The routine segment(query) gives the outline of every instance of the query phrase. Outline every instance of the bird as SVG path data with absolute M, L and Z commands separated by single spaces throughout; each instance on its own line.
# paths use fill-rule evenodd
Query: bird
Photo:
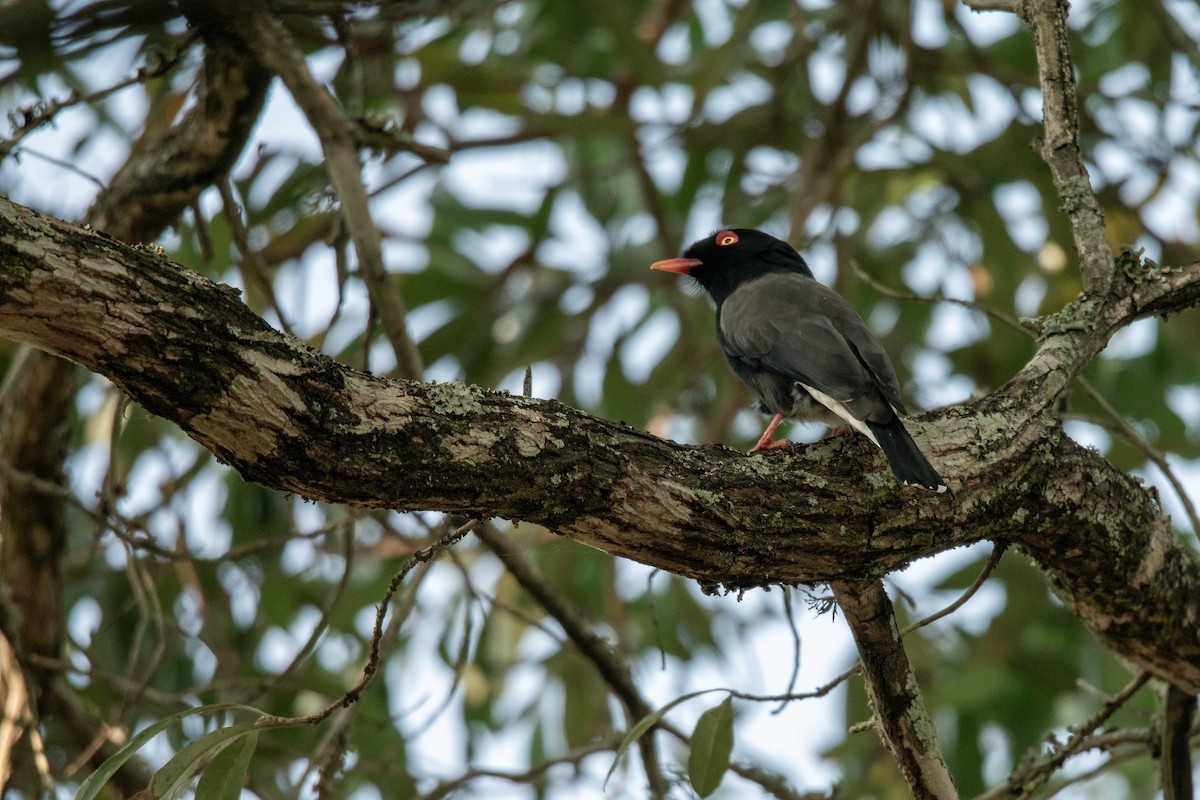
M 785 418 L 828 423 L 836 429 L 844 424 L 864 435 L 882 451 L 894 475 L 904 483 L 941 493 L 947 485 L 918 447 L 900 419 L 908 413 L 900 397 L 899 381 L 885 349 L 851 305 L 840 295 L 817 281 L 802 256 L 788 243 L 762 231 L 744 228 L 722 229 L 688 247 L 681 257 L 654 262 L 650 269 L 690 276 L 716 303 L 717 339 L 732 370 L 756 394 L 761 412 L 775 414 L 750 454 L 787 446 L 787 440 L 774 440 L 775 430 Z

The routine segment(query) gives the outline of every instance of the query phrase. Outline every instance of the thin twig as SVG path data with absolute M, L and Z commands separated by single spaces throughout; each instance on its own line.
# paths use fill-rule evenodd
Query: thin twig
M 194 30 L 186 33 L 170 52 L 159 55 L 158 62 L 153 66 L 141 66 L 130 76 L 113 85 L 84 94 L 74 91 L 64 98 L 56 98 L 9 112 L 8 118 L 15 132 L 8 138 L 0 141 L 0 160 L 13 151 L 22 140 L 36 130 L 52 122 L 57 115 L 64 110 L 77 105 L 96 103 L 119 91 L 164 75 L 173 68 L 198 37 L 198 32 Z
M 301 717 L 284 717 L 269 715 L 262 717 L 257 724 L 264 726 L 287 725 L 314 725 L 323 721 L 339 709 L 349 707 L 359 700 L 363 691 L 370 685 L 378 671 L 385 619 L 391 599 L 412 570 L 418 566 L 430 562 L 437 554 L 461 540 L 464 536 L 480 524 L 481 520 L 474 519 L 457 528 L 412 556 L 404 566 L 392 579 L 377 610 L 368 659 L 359 682 L 339 699 L 317 713 Z
M 357 514 L 352 508 L 347 517 L 339 521 L 336 527 L 342 539 L 344 564 L 341 576 L 322 608 L 320 617 L 305 642 L 299 649 L 291 661 L 283 670 L 272 676 L 270 684 L 263 687 L 262 692 L 270 691 L 271 687 L 285 681 L 308 657 L 327 628 L 331 617 L 344 595 L 347 588 L 354 564 L 354 525 Z
M 629 717 L 629 725 L 651 713 L 652 708 L 642 697 L 626 664 L 613 653 L 607 642 L 594 631 L 575 607 L 548 586 L 545 582 L 519 553 L 515 552 L 501 536 L 489 526 L 482 526 L 476 532 L 476 536 L 500 561 L 521 587 L 528 593 L 553 617 L 557 620 L 581 654 L 592 663 L 613 692 L 622 702 Z M 651 796 L 665 799 L 669 788 L 658 761 L 652 732 L 647 732 L 638 742 Z
M 981 313 L 1013 330 L 1017 331 L 1030 338 L 1036 338 L 1036 334 L 1017 320 L 1001 311 L 991 308 L 976 301 L 947 297 L 939 292 L 929 296 L 895 289 L 877 280 L 863 269 L 856 259 L 850 258 L 849 263 L 856 276 L 877 293 L 894 300 L 939 304 L 943 303 L 955 305 Z
M 231 181 L 226 177 L 216 182 L 223 206 L 224 215 L 230 227 L 233 241 L 241 256 L 241 271 L 248 287 L 252 286 L 260 293 L 275 313 L 283 332 L 293 335 L 292 329 L 278 302 L 270 277 L 269 270 L 260 252 L 252 247 L 249 240 L 249 232 L 242 218 L 243 205 L 237 201 Z
M 1007 542 L 996 542 L 993 546 L 993 550 L 983 568 L 975 580 L 962 595 L 949 605 L 919 621 L 910 624 L 901 630 L 900 635 L 905 636 L 913 632 L 945 617 L 962 607 L 983 585 L 995 569 L 1008 546 Z
M 1162 453 L 1154 447 L 1130 425 L 1114 406 L 1081 375 L 1076 377 L 1075 382 L 1084 392 L 1111 420 L 1117 432 L 1161 470 L 1173 489 L 1184 508 L 1190 522 L 1195 536 L 1200 537 L 1200 518 L 1189 494 Z
M 561 764 L 578 764 L 588 757 L 597 753 L 614 750 L 620 745 L 620 738 L 611 737 L 576 748 L 557 757 L 548 759 L 522 772 L 509 772 L 492 769 L 476 769 L 470 770 L 451 780 L 442 781 L 430 791 L 419 796 L 414 800 L 439 800 L 453 794 L 480 778 L 490 778 L 503 780 L 513 783 L 531 783 L 540 778 L 552 768 Z
M 994 570 L 1007 547 L 1007 543 L 996 543 L 988 560 L 974 582 L 954 601 L 942 609 L 916 622 L 910 624 L 899 632 L 902 637 L 945 617 L 959 609 L 976 594 Z M 732 691 L 731 695 L 740 699 L 758 702 L 785 702 L 819 698 L 828 695 L 831 691 L 854 675 L 861 673 L 861 661 L 857 662 L 827 683 L 807 692 L 772 695 L 761 695 Z
M 1007 795 L 1019 792 L 1021 797 L 1027 797 L 1035 790 L 1046 784 L 1070 757 L 1089 749 L 1090 734 L 1103 724 L 1150 679 L 1149 673 L 1143 671 L 1133 678 L 1123 689 L 1102 705 L 1094 715 L 1079 726 L 1073 728 L 1073 733 L 1068 741 L 1041 758 L 1031 763 L 1024 763 L 1008 777 L 1005 783 L 980 796 L 975 800 L 996 800 Z

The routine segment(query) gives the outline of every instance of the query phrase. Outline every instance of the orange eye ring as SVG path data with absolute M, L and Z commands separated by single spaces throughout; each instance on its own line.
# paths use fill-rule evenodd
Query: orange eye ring
M 737 243 L 739 239 L 738 235 L 732 231 L 721 231 L 715 237 L 715 241 L 718 246 L 725 247 L 733 245 Z

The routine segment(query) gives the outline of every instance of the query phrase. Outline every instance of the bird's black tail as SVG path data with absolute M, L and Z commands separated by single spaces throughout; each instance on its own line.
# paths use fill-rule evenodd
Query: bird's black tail
M 867 421 L 866 424 L 874 435 L 895 476 L 905 484 L 918 486 L 940 493 L 946 491 L 945 483 L 925 457 L 907 431 L 899 418 L 894 416 L 889 423 L 879 424 Z

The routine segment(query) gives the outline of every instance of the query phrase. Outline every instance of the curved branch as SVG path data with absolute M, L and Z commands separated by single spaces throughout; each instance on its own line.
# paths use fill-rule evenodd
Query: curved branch
M 696 579 L 709 588 L 828 582 L 878 576 L 925 556 L 983 539 L 1015 542 L 1043 566 L 1066 601 L 1110 647 L 1185 690 L 1200 691 L 1200 566 L 1172 532 L 1169 520 L 1141 484 L 1064 436 L 1046 405 L 1047 372 L 1020 377 L 985 399 L 914 419 L 911 427 L 955 492 L 932 497 L 900 488 L 869 443 L 846 436 L 776 454 L 748 456 L 721 446 L 684 447 L 556 403 L 465 386 L 389 381 L 345 367 L 271 328 L 238 300 L 237 293 L 167 261 L 151 249 L 135 249 L 0 199 L 0 334 L 61 354 L 113 380 L 151 412 L 172 420 L 249 480 L 323 501 L 405 510 L 426 509 L 529 520 L 598 548 Z M 1084 331 L 1063 326 L 1035 360 L 1064 369 L 1138 312 L 1129 302 L 1112 304 Z

